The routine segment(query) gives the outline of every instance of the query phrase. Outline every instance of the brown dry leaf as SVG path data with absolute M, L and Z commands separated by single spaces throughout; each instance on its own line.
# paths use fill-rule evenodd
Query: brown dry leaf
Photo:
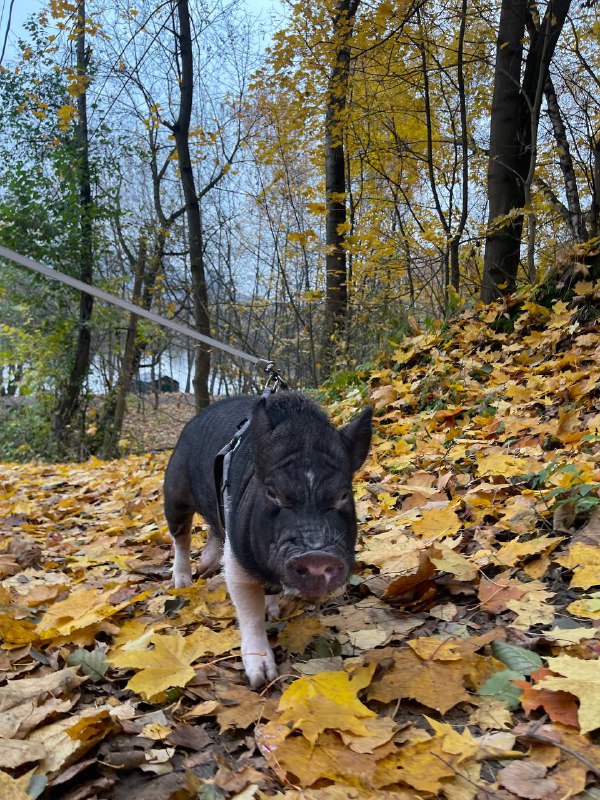
M 392 718 L 385 716 L 368 719 L 364 719 L 363 723 L 368 732 L 366 735 L 359 735 L 351 733 L 347 731 L 338 731 L 343 741 L 347 745 L 355 752 L 363 754 L 373 753 L 373 751 L 390 741 L 399 728 Z
M 281 737 L 277 733 L 277 727 L 270 723 L 265 726 L 258 726 L 255 733 L 258 747 L 270 766 L 282 780 L 288 780 L 297 785 L 309 787 L 322 778 L 344 782 L 353 786 L 371 790 L 375 785 L 375 778 L 377 762 L 372 755 L 359 754 L 347 747 L 336 734 L 327 732 L 320 735 L 315 743 L 311 744 L 304 736 L 296 735 Z M 284 728 L 285 732 L 289 734 L 288 726 L 279 726 Z
M 383 579 L 385 585 L 385 589 L 381 595 L 382 599 L 387 600 L 400 597 L 411 592 L 427 582 L 435 574 L 435 565 L 431 562 L 429 548 L 419 552 L 417 569 L 408 574 L 404 574 L 389 580 Z M 370 583 L 369 588 L 373 591 L 375 591 Z
M 585 619 L 600 620 L 600 592 L 596 592 L 582 599 L 572 602 L 567 608 L 568 611 L 575 616 L 581 617 Z
M 327 633 L 326 629 L 317 617 L 312 616 L 308 617 L 304 616 L 295 618 L 289 621 L 284 629 L 279 635 L 277 640 L 278 644 L 285 648 L 292 653 L 304 653 L 311 641 L 315 638 L 323 635 Z
M 511 600 L 520 599 L 527 592 L 526 584 L 510 577 L 510 573 L 506 572 L 498 575 L 493 578 L 482 576 L 480 581 L 478 594 L 481 606 L 484 610 L 492 614 L 499 614 L 508 609 L 507 603 Z
M 218 691 L 217 696 L 219 700 L 219 704 L 216 716 L 220 726 L 221 733 L 230 728 L 246 729 L 250 726 L 272 718 L 276 712 L 276 701 L 255 692 L 244 686 L 232 686 L 227 689 Z
M 507 608 L 516 614 L 516 618 L 510 623 L 510 627 L 520 630 L 526 631 L 536 625 L 549 625 L 553 623 L 555 618 L 555 608 L 546 602 L 546 598 L 552 597 L 554 593 L 539 591 L 536 592 L 532 591 L 517 599 L 512 599 L 507 602 Z
M 460 642 L 453 637 L 444 639 L 436 637 L 418 637 L 408 642 L 408 646 L 424 661 L 459 661 L 464 657 L 460 651 Z
M 119 728 L 115 716 L 115 708 L 111 706 L 104 706 L 99 708 L 88 708 L 62 720 L 37 729 L 30 734 L 29 741 L 40 744 L 45 751 L 45 758 L 41 761 L 39 768 L 42 772 L 50 777 L 54 776 L 62 769 L 73 763 L 88 752 L 105 737 Z
M 546 766 L 533 760 L 529 760 L 521 762 L 515 762 L 502 769 L 499 774 L 500 783 L 507 789 L 520 797 L 530 800 L 543 800 L 551 795 L 558 787 L 556 781 L 546 777 L 548 771 Z
M 436 709 L 443 714 L 456 705 L 469 699 L 465 686 L 465 678 L 472 666 L 463 660 L 446 662 L 434 661 L 424 661 L 409 648 L 393 653 L 393 666 L 371 684 L 368 693 L 368 697 L 385 703 L 404 698 L 411 698 L 430 708 Z M 367 657 L 372 661 L 377 661 L 381 656 L 375 651 Z
M 532 711 L 542 707 L 552 721 L 576 728 L 579 728 L 578 717 L 578 706 L 573 695 L 565 691 L 552 691 L 534 686 L 544 678 L 553 674 L 550 670 L 544 668 L 531 675 L 532 682 L 526 681 L 511 681 L 523 690 L 519 701 L 525 713 L 529 717 Z
M 417 571 L 420 563 L 420 551 L 427 548 L 427 544 L 405 534 L 395 530 L 362 539 L 362 547 L 359 551 L 358 556 L 361 562 L 378 566 L 388 575 L 402 575 Z
M 477 473 L 483 477 L 488 476 L 501 476 L 507 478 L 521 476 L 538 470 L 539 466 L 538 462 L 534 459 L 530 458 L 522 458 L 511 455 L 501 448 L 490 448 L 486 454 L 477 457 Z
M 46 752 L 43 746 L 38 743 L 16 739 L 3 739 L 0 739 L 0 769 L 7 769 L 12 770 L 21 767 L 26 764 L 40 761 L 45 757 Z
M 513 718 L 512 714 L 505 704 L 499 701 L 494 700 L 490 700 L 481 703 L 477 708 L 472 711 L 469 717 L 469 722 L 484 731 L 497 730 L 504 730 L 510 728 L 513 723 Z
M 3 643 L 3 647 L 8 650 L 13 649 L 17 649 L 25 645 L 36 643 L 39 639 L 34 625 L 26 620 L 19 621 L 14 619 L 7 614 L 0 614 L 0 638 Z
M 545 689 L 556 690 L 569 693 L 576 696 L 580 702 L 578 718 L 582 734 L 590 732 L 600 727 L 600 660 L 587 661 L 567 655 L 562 655 L 555 658 L 547 658 L 548 668 L 555 674 L 546 676 L 536 685 L 539 690 Z
M 75 691 L 86 678 L 78 676 L 74 668 L 67 668 L 57 672 L 53 672 L 38 678 L 28 678 L 10 681 L 6 686 L 0 688 L 0 738 L 23 738 L 34 728 L 49 717 L 69 710 L 79 698 Z

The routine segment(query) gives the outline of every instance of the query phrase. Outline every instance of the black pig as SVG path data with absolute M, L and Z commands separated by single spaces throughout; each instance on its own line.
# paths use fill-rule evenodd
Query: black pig
M 216 402 L 186 424 L 168 465 L 165 478 L 165 513 L 174 542 L 173 578 L 176 588 L 191 584 L 190 545 L 193 512 L 199 512 L 210 525 L 209 537 L 199 563 L 200 576 L 216 571 L 222 558 L 226 583 L 237 613 L 242 640 L 242 655 L 245 671 L 253 688 L 275 678 L 278 672 L 265 632 L 265 588 L 282 588 L 309 600 L 325 596 L 344 585 L 353 566 L 356 525 L 351 479 L 369 453 L 372 408 L 367 407 L 362 414 L 341 429 L 336 429 L 316 404 L 300 393 L 285 391 L 265 397 L 237 397 Z M 214 465 L 216 454 L 229 442 L 245 419 L 250 419 L 249 429 L 232 456 L 228 477 L 230 511 L 224 543 L 219 520 Z

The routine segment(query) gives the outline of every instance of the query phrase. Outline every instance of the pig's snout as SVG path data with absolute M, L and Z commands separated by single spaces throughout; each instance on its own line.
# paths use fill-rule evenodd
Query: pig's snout
M 286 578 L 286 584 L 297 590 L 302 597 L 309 598 L 315 598 L 327 596 L 344 584 L 348 575 L 348 568 L 341 558 L 331 554 L 316 551 L 306 553 L 291 559 L 287 563 L 285 568 Z

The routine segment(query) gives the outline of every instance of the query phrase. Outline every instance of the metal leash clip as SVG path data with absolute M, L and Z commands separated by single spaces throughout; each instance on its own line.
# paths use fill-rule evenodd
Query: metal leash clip
M 264 370 L 267 374 L 267 379 L 263 391 L 263 396 L 267 396 L 281 390 L 288 390 L 289 386 L 287 382 L 283 380 L 273 361 L 268 361 L 260 360 L 256 365 L 264 368 Z

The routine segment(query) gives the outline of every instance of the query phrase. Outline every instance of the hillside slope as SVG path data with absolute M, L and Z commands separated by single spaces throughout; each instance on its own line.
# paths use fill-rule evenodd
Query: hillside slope
M 600 628 L 600 331 L 589 320 L 600 299 L 599 284 L 580 282 L 573 301 L 544 307 L 524 298 L 469 312 L 443 330 L 413 336 L 375 369 L 352 377 L 352 388 L 329 404 L 338 422 L 353 416 L 368 395 L 376 410 L 376 432 L 371 455 L 355 485 L 361 535 L 357 571 L 346 594 L 312 610 L 283 601 L 271 630 L 282 677 L 261 694 L 248 690 L 241 669 L 233 612 L 220 576 L 176 592 L 169 581 L 169 543 L 160 503 L 165 454 L 65 465 L 1 465 L 0 495 L 3 541 L 0 556 L 0 671 L 0 796 L 164 800 L 234 797 L 341 798 L 563 798 L 581 795 L 600 775 Z M 206 536 L 200 523 L 193 541 L 198 549 Z

